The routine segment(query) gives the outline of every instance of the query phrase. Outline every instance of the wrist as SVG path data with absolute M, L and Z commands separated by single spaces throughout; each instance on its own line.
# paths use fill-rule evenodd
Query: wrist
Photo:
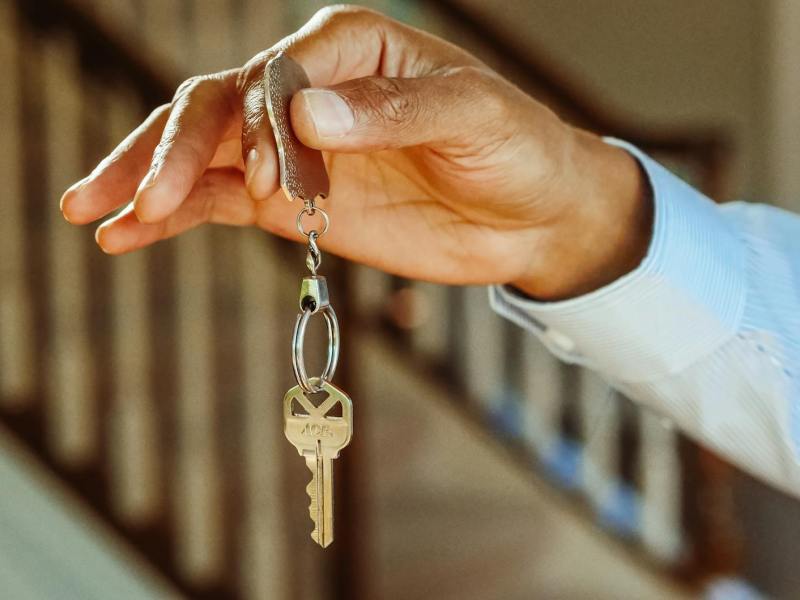
M 535 247 L 536 256 L 527 271 L 510 284 L 531 296 L 543 300 L 560 300 L 585 294 L 608 284 L 636 268 L 646 255 L 652 234 L 653 204 L 648 181 L 637 160 L 623 149 L 607 144 L 595 135 L 576 129 L 571 129 L 571 139 L 562 174 L 553 192 L 554 201 L 563 207 L 554 223 L 541 233 L 543 239 Z

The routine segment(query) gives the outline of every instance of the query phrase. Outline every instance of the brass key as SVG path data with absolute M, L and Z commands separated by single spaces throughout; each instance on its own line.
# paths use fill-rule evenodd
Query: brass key
M 266 105 L 275 138 L 279 161 L 280 184 L 289 200 L 300 199 L 304 203 L 295 221 L 297 229 L 308 241 L 306 264 L 311 274 L 303 279 L 300 296 L 300 312 L 297 317 L 292 342 L 293 369 L 298 385 L 289 390 L 284 398 L 285 435 L 305 459 L 312 476 L 307 492 L 310 499 L 309 513 L 314 524 L 311 538 L 324 548 L 333 542 L 333 475 L 332 462 L 349 442 L 352 434 L 352 402 L 344 392 L 330 383 L 338 362 L 340 342 L 338 320 L 329 298 L 325 277 L 318 274 L 322 256 L 317 242 L 328 230 L 330 223 L 328 213 L 317 205 L 317 201 L 327 198 L 330 184 L 321 152 L 304 146 L 295 135 L 290 124 L 289 104 L 294 94 L 310 85 L 302 66 L 286 55 L 280 53 L 267 63 L 264 76 Z M 306 327 L 311 317 L 319 313 L 326 322 L 328 333 L 328 351 L 327 364 L 320 377 L 308 377 L 303 352 Z M 312 218 L 317 215 L 317 229 L 308 229 L 304 223 L 304 217 Z M 319 393 L 328 395 L 318 406 L 310 398 Z
M 306 460 L 306 464 L 313 476 L 306 489 L 310 500 L 309 512 L 314 525 L 311 538 L 324 548 L 333 541 L 333 473 L 332 462 L 349 443 L 352 435 L 352 402 L 344 392 L 329 382 L 315 378 L 313 382 L 329 395 L 316 406 L 299 385 L 289 389 L 284 398 L 284 434 Z M 341 416 L 333 415 L 340 406 Z

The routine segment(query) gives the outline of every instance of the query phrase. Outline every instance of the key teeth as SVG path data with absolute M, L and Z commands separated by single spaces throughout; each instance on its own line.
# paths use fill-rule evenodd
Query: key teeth
M 309 509 L 309 514 L 315 526 L 312 534 L 312 538 L 318 531 L 317 514 L 318 506 L 317 508 L 316 487 L 316 483 L 313 477 L 306 488 L 306 492 L 310 500 Z
M 318 511 L 316 488 L 316 466 L 308 463 L 306 464 L 311 472 L 312 476 L 310 481 L 306 488 L 306 492 L 310 500 L 309 507 L 309 514 L 314 526 L 310 536 L 316 543 L 325 548 L 330 542 L 324 545 L 320 539 L 320 529 L 317 517 Z

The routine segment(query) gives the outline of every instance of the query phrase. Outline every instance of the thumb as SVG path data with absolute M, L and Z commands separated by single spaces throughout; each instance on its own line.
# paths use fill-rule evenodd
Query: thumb
M 308 146 L 323 150 L 361 152 L 428 144 L 447 144 L 456 142 L 470 135 L 474 140 L 475 130 L 497 118 L 497 113 L 486 109 L 487 104 L 496 107 L 502 101 L 491 87 L 491 74 L 473 67 L 461 67 L 446 74 L 414 78 L 367 77 L 324 88 L 308 88 L 297 93 L 291 101 L 292 126 L 299 139 Z

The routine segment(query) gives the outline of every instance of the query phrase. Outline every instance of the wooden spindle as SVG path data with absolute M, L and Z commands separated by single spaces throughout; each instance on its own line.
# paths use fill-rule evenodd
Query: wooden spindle
M 587 369 L 582 369 L 581 374 L 582 380 L 580 401 L 582 432 L 584 444 L 582 470 L 583 490 L 596 512 L 602 512 L 613 500 L 612 496 L 618 479 L 617 467 L 619 459 L 618 431 L 619 417 L 619 399 L 616 392 L 603 380 L 598 375 Z
M 174 274 L 177 284 L 176 311 L 178 339 L 177 383 L 178 391 L 176 402 L 178 425 L 176 445 L 178 468 L 174 510 L 179 542 L 178 562 L 186 578 L 200 585 L 216 583 L 223 575 L 225 533 L 222 529 L 222 505 L 220 471 L 214 390 L 214 379 L 211 289 L 212 281 L 209 269 L 212 252 L 208 230 L 202 229 L 184 234 L 176 243 L 176 269 Z
M 480 401 L 482 409 L 493 417 L 502 411 L 503 393 L 504 389 L 502 355 L 498 350 L 502 347 L 503 319 L 489 310 L 487 291 L 485 287 L 465 287 L 462 291 L 464 303 L 463 321 L 455 325 L 463 329 L 464 348 L 463 383 L 468 394 Z
M 156 392 L 151 385 L 150 370 L 152 361 L 151 318 L 149 302 L 148 251 L 143 250 L 113 258 L 110 262 L 110 291 L 112 307 L 112 345 L 113 385 L 109 418 L 110 486 L 112 505 L 125 523 L 137 528 L 152 523 L 162 506 L 159 441 Z M 109 138 L 116 143 L 121 142 L 138 124 L 139 116 L 138 103 L 128 92 L 108 94 L 107 103 L 109 112 L 107 123 Z
M 19 59 L 19 41 L 16 12 L 12 3 L 1 3 L 0 8 L 0 63 L 11 67 L 4 70 L 6 80 L 0 88 L 0 129 L 3 133 L 5 150 L 0 158 L 0 179 L 4 187 L 0 204 L 0 312 L 0 407 L 16 412 L 29 408 L 34 392 L 34 325 L 26 273 L 28 266 L 25 249 L 25 231 L 22 154 L 19 150 L 23 148 L 22 112 L 16 66 Z
M 522 438 L 541 459 L 545 458 L 557 442 L 559 437 L 558 424 L 559 405 L 561 390 L 560 372 L 557 359 L 553 357 L 539 339 L 531 334 L 523 338 L 523 354 L 522 393 L 524 398 L 522 414 Z
M 46 419 L 50 447 L 58 460 L 72 467 L 87 467 L 97 454 L 97 417 L 94 402 L 95 373 L 89 336 L 90 328 L 87 306 L 88 271 L 84 252 L 83 233 L 65 221 L 58 210 L 58 199 L 63 191 L 81 176 L 81 156 L 80 137 L 75 134 L 81 129 L 80 117 L 83 100 L 78 83 L 79 69 L 74 45 L 66 38 L 48 42 L 42 65 L 46 128 L 48 182 L 46 207 L 40 216 L 50 239 L 48 259 L 50 288 L 57 291 L 49 297 L 49 318 L 52 333 L 47 346 L 47 372 Z
M 415 303 L 413 310 L 418 314 L 414 314 L 415 324 L 412 337 L 412 349 L 430 360 L 443 362 L 447 349 L 447 320 L 443 316 L 447 314 L 448 306 L 448 290 L 446 286 L 414 281 L 409 288 L 414 294 L 413 298 Z
M 242 232 L 238 236 L 239 267 L 241 272 L 242 318 L 241 338 L 243 363 L 241 424 L 243 456 L 244 511 L 239 525 L 243 540 L 243 552 L 239 567 L 239 575 L 246 598 L 287 600 L 291 597 L 292 583 L 290 576 L 294 571 L 287 551 L 289 535 L 298 536 L 301 532 L 288 530 L 285 516 L 288 510 L 283 485 L 285 462 L 290 451 L 282 432 L 281 405 L 282 394 L 281 381 L 274 373 L 287 361 L 281 360 L 280 350 L 288 351 L 288 340 L 279 339 L 276 323 L 290 317 L 278 314 L 278 256 L 274 251 L 274 244 L 265 244 L 262 232 Z
M 671 565 L 676 565 L 684 548 L 683 530 L 681 510 L 682 506 L 681 491 L 681 468 L 678 450 L 678 436 L 674 425 L 658 415 L 648 410 L 642 410 L 640 415 L 641 441 L 640 477 L 642 484 L 642 520 L 641 539 L 648 552 L 659 561 Z

